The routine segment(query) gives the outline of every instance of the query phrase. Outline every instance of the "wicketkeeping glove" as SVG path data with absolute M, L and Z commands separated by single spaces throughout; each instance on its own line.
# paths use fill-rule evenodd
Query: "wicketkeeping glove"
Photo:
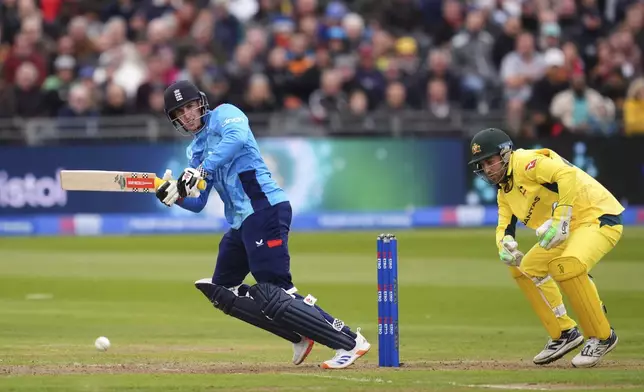
M 501 261 L 510 266 L 519 266 L 524 255 L 523 253 L 518 250 L 518 244 L 514 238 L 510 234 L 503 237 L 500 244 L 501 248 L 499 254 Z
M 537 229 L 536 233 L 538 237 L 539 245 L 547 250 L 554 248 L 564 242 L 568 237 L 570 233 L 570 223 L 572 216 L 572 207 L 567 205 L 558 205 L 554 210 L 552 219 L 550 219 Z

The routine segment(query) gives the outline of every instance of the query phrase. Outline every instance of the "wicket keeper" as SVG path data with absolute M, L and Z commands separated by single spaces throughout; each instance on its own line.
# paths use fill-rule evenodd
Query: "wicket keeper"
M 476 173 L 498 187 L 498 224 L 496 230 L 496 242 L 501 260 L 510 267 L 510 272 L 534 309 L 550 336 L 543 350 L 534 357 L 533 362 L 538 365 L 551 363 L 583 344 L 583 348 L 572 360 L 573 367 L 593 367 L 617 345 L 618 338 L 606 316 L 604 307 L 589 272 L 618 242 L 623 232 L 622 215 L 624 208 L 603 185 L 550 149 L 525 150 L 521 149 L 514 150 L 510 137 L 501 130 L 492 128 L 481 131 L 474 136 L 471 142 L 471 161 Z M 525 255 L 519 250 L 515 235 L 517 221 L 536 231 L 537 242 Z M 578 328 L 578 323 L 569 316 L 563 303 L 561 291 L 566 295 L 579 322 L 583 335 Z
M 165 112 L 170 122 L 181 133 L 193 138 L 187 149 L 188 166 L 176 181 L 167 169 L 163 183 L 156 192 L 157 198 L 167 206 L 177 205 L 198 214 L 204 207 L 210 191 L 215 188 L 225 206 L 225 216 L 231 228 L 221 239 L 213 277 L 199 280 L 194 284 L 216 308 L 231 316 L 269 332 L 293 343 L 293 362 L 296 366 L 303 362 L 312 349 L 314 341 L 336 350 L 335 357 L 322 363 L 323 369 L 345 369 L 370 350 L 370 345 L 358 329 L 354 332 L 342 321 L 333 317 L 316 305 L 317 299 L 310 295 L 306 297 L 301 296 L 292 281 L 288 243 L 292 211 L 287 195 L 274 180 L 263 159 L 246 115 L 238 108 L 229 104 L 222 104 L 210 111 L 206 95 L 189 81 L 178 81 L 167 88 L 164 94 Z M 242 283 L 250 272 L 257 283 L 250 286 Z M 208 186 L 202 193 L 197 188 L 200 179 L 206 179 Z

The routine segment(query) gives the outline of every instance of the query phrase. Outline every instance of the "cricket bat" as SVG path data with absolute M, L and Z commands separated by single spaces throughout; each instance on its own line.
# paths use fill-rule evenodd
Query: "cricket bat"
M 60 180 L 62 189 L 72 191 L 90 191 L 113 192 L 128 192 L 155 193 L 158 188 L 165 182 L 154 173 L 140 172 L 112 171 L 86 170 L 62 170 L 60 173 Z M 206 182 L 202 178 L 198 185 L 198 189 L 202 191 L 206 189 Z

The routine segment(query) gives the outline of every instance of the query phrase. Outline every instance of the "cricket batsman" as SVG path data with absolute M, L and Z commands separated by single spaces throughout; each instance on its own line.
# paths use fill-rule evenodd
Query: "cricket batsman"
M 525 295 L 550 336 L 543 350 L 534 357 L 533 362 L 538 365 L 552 363 L 584 343 L 583 348 L 572 360 L 573 367 L 593 367 L 616 346 L 618 339 L 605 314 L 605 310 L 589 272 L 617 243 L 623 232 L 622 215 L 624 208 L 603 185 L 550 149 L 525 150 L 521 149 L 514 150 L 510 137 L 502 130 L 491 128 L 478 132 L 471 141 L 471 161 L 476 173 L 498 187 L 498 225 L 496 229 L 496 241 L 501 261 L 508 265 L 512 276 Z M 517 221 L 536 231 L 537 243 L 525 254 L 519 251 L 515 235 Z M 563 302 L 561 291 L 567 296 L 583 333 L 579 330 L 577 322 L 569 316 Z
M 196 213 L 203 210 L 212 187 L 216 190 L 225 206 L 225 216 L 231 227 L 221 240 L 213 277 L 195 281 L 196 286 L 216 308 L 226 314 L 274 334 L 293 343 L 293 363 L 298 366 L 309 354 L 315 341 L 336 351 L 333 358 L 322 363 L 322 367 L 328 369 L 346 368 L 369 351 L 370 345 L 358 328 L 355 333 L 342 321 L 333 317 L 316 305 L 317 299 L 310 295 L 302 297 L 291 280 L 288 239 L 293 211 L 287 196 L 274 180 L 263 159 L 246 115 L 232 104 L 222 104 L 210 111 L 206 95 L 189 81 L 179 81 L 166 88 L 164 95 L 166 116 L 177 131 L 193 138 L 187 149 L 188 166 L 175 181 L 172 177 L 172 173 L 166 169 L 163 183 L 156 192 L 157 198 L 167 206 L 175 205 Z M 250 286 L 242 283 L 250 272 L 257 283 Z M 197 187 L 200 179 L 205 179 L 208 185 L 201 193 Z

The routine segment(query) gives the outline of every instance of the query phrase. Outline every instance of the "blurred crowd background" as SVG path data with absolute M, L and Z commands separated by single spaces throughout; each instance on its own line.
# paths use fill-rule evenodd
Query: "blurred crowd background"
M 435 120 L 438 125 L 462 112 L 482 117 L 502 112 L 501 125 L 519 137 L 556 136 L 569 133 L 607 135 L 644 133 L 644 87 L 642 51 L 644 47 L 644 1 L 627 0 L 253 0 L 2 0 L 0 8 L 0 117 L 28 119 L 44 117 L 60 119 L 144 115 L 163 116 L 163 88 L 177 79 L 190 79 L 207 94 L 212 107 L 223 102 L 233 103 L 249 113 L 286 113 L 305 117 L 322 124 L 334 115 L 358 119 L 368 129 L 368 119 L 405 113 L 420 114 Z

